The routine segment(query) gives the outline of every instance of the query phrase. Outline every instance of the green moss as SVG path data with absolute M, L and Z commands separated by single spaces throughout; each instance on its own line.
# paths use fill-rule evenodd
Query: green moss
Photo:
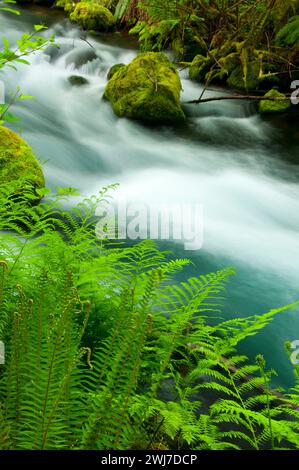
M 254 90 L 258 89 L 260 84 L 259 77 L 260 67 L 257 62 L 248 63 L 248 67 L 247 76 L 246 82 L 245 83 L 243 67 L 239 65 L 233 70 L 229 77 L 227 81 L 228 85 L 232 88 L 240 90 Z
M 55 3 L 55 7 L 64 9 L 65 7 L 68 2 L 68 0 L 57 0 Z
M 85 29 L 89 30 L 106 31 L 110 31 L 114 28 L 115 24 L 115 20 L 113 14 L 105 7 L 101 3 L 88 2 L 79 2 L 76 6 L 74 10 L 70 15 L 70 19 L 75 22 L 79 24 Z
M 107 77 L 109 81 L 117 71 L 124 67 L 126 67 L 125 64 L 116 64 L 112 66 L 109 71 Z
M 113 74 L 106 87 L 104 95 L 111 103 L 115 114 L 120 117 L 125 117 L 155 123 L 170 123 L 181 122 L 185 120 L 185 116 L 181 107 L 180 102 L 181 82 L 177 71 L 175 67 L 169 60 L 165 54 L 161 53 L 150 52 L 140 54 L 127 66 L 122 67 Z
M 76 3 L 72 1 L 67 1 L 65 4 L 64 9 L 69 15 L 75 10 L 76 6 L 77 3 Z
M 199 81 L 203 81 L 204 80 L 206 75 L 210 68 L 211 63 L 211 59 L 208 57 L 204 57 L 203 55 L 197 54 L 199 55 L 196 55 L 191 64 L 189 68 L 189 76 L 191 80 Z
M 184 44 L 183 40 L 179 37 L 178 37 L 174 39 L 171 44 L 171 47 L 174 53 L 176 58 L 180 60 L 184 57 L 184 53 L 185 49 L 184 48 Z
M 75 10 L 76 6 L 80 1 L 81 0 L 56 0 L 55 5 L 55 7 L 64 9 L 67 13 L 71 13 Z M 110 0 L 85 0 L 85 3 L 89 3 L 98 4 L 108 8 L 109 4 L 110 4 Z
M 277 101 L 271 101 L 265 100 L 261 101 L 259 105 L 259 109 L 260 113 L 264 114 L 275 113 L 279 113 L 287 111 L 291 106 L 290 100 L 282 93 L 275 89 L 271 89 L 265 96 L 268 97 L 277 98 Z
M 293 48 L 299 50 L 299 15 L 291 17 L 288 22 L 278 33 L 276 37 L 276 44 L 281 47 Z
M 41 168 L 29 145 L 25 141 L 12 131 L 6 127 L 0 126 L 0 184 L 13 183 L 17 185 L 19 181 L 21 186 L 24 182 L 29 183 L 32 187 L 36 189 L 44 187 L 45 183 L 43 173 Z

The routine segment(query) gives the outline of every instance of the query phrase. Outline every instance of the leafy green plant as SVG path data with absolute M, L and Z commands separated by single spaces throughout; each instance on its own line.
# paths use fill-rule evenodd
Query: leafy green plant
M 97 238 L 95 234 L 95 208 L 109 199 L 106 187 L 96 198 L 84 199 L 72 209 L 65 211 L 64 206 L 73 191 L 60 189 L 57 195 L 46 194 L 41 205 L 24 208 L 22 197 L 10 198 L 10 188 L 5 188 L 0 197 L 2 211 L 0 221 L 0 334 L 6 345 L 6 364 L 0 368 L 1 448 L 28 449 L 180 449 L 299 448 L 298 431 L 297 390 L 289 394 L 272 389 L 269 374 L 261 357 L 255 365 L 237 352 L 238 344 L 247 337 L 256 334 L 280 313 L 298 304 L 271 311 L 264 315 L 210 322 L 211 317 L 220 315 L 227 282 L 234 273 L 232 267 L 177 284 L 174 277 L 188 264 L 188 260 L 167 260 L 169 255 L 158 250 L 152 241 L 147 241 L 128 247 Z
M 2 11 L 7 13 L 16 14 L 14 15 L 19 15 L 20 13 L 19 11 L 14 9 L 15 8 L 10 8 L 9 5 L 13 5 L 17 3 L 13 0 L 1 0 L 0 5 L 0 12 Z M 7 5 L 9 6 L 6 6 Z
M 18 64 L 30 65 L 30 62 L 26 59 L 30 56 L 44 50 L 50 45 L 58 47 L 55 43 L 55 37 L 53 35 L 48 39 L 38 34 L 42 31 L 48 29 L 42 25 L 35 25 L 33 33 L 23 33 L 20 39 L 16 41 L 16 45 L 11 45 L 6 37 L 2 37 L 3 46 L 0 50 L 0 72 L 3 72 L 4 67 L 15 69 Z M 15 93 L 11 95 L 8 103 L 4 104 L 0 104 L 0 125 L 5 121 L 14 121 L 18 119 L 9 112 L 10 107 L 21 100 L 30 99 L 33 97 L 22 94 L 21 89 L 18 87 Z M 0 2 L 0 10 L 6 13 L 19 14 L 17 10 L 3 6 L 2 7 Z M 15 4 L 14 0 L 7 0 L 1 4 Z
M 289 21 L 278 33 L 276 37 L 277 44 L 281 46 L 288 47 L 293 47 L 295 46 L 298 50 L 299 40 L 299 16 L 292 16 Z

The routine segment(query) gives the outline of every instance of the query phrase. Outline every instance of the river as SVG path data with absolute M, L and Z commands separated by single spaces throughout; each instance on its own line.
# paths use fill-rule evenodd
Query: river
M 185 275 L 205 274 L 225 266 L 236 266 L 237 276 L 230 282 L 222 316 L 226 318 L 262 313 L 271 309 L 299 299 L 299 185 L 299 137 L 298 118 L 294 109 L 288 118 L 282 117 L 262 118 L 256 112 L 254 105 L 243 102 L 226 101 L 184 106 L 188 117 L 187 123 L 179 128 L 162 127 L 153 129 L 114 116 L 110 104 L 102 100 L 108 70 L 115 63 L 129 63 L 136 55 L 135 42 L 117 33 L 87 37 L 88 43 L 81 38 L 82 34 L 77 27 L 64 18 L 62 13 L 38 8 L 22 10 L 21 16 L 0 14 L 0 30 L 13 44 L 22 32 L 32 30 L 33 24 L 42 22 L 49 26 L 48 34 L 55 33 L 60 50 L 52 49 L 31 58 L 31 66 L 21 65 L 5 74 L 6 92 L 13 92 L 19 84 L 23 93 L 33 95 L 35 99 L 18 103 L 11 111 L 20 118 L 20 123 L 10 123 L 11 128 L 20 131 L 43 163 L 47 184 L 51 188 L 70 186 L 78 188 L 86 195 L 95 194 L 104 184 L 120 183 L 114 199 L 146 203 L 179 203 L 204 204 L 204 247 L 197 251 L 184 251 L 180 244 L 160 243 L 173 249 L 176 256 L 191 257 L 193 264 Z M 279 374 L 276 383 L 289 386 L 293 383 L 292 367 L 284 349 L 285 340 L 299 340 L 299 309 L 282 314 L 260 334 L 245 341 L 240 348 L 253 359 L 260 352 L 265 355 L 269 367 L 274 367 Z M 186 71 L 182 71 L 183 102 L 200 97 L 202 86 L 188 80 Z M 72 75 L 81 75 L 89 81 L 84 87 L 73 87 L 67 80 Z M 218 89 L 206 92 L 205 97 L 218 95 L 226 92 Z

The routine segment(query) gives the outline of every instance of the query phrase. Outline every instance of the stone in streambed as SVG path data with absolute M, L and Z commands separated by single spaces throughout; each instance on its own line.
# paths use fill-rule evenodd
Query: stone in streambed
M 159 124 L 179 123 L 184 122 L 186 118 L 180 103 L 181 84 L 179 75 L 175 67 L 169 60 L 165 54 L 153 52 L 139 54 L 128 66 L 118 66 L 118 69 L 113 69 L 109 72 L 110 80 L 109 80 L 104 93 L 104 97 L 111 102 L 115 114 L 120 117 L 125 117 L 150 123 Z
M 88 84 L 90 82 L 85 78 L 81 76 L 73 75 L 69 77 L 68 76 L 68 80 L 71 85 L 76 87 L 80 86 L 84 86 Z
M 93 62 L 92 61 L 97 59 L 98 57 L 94 49 L 93 50 L 90 46 L 86 46 L 79 50 L 75 49 L 69 53 L 66 59 L 66 65 L 73 65 L 75 69 L 78 69 L 89 62 Z

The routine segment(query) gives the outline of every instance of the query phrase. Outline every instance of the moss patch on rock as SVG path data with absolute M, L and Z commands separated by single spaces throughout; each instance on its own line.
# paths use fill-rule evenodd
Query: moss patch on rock
M 124 64 L 116 64 L 112 66 L 109 71 L 107 77 L 109 81 L 113 76 L 114 76 L 116 72 L 117 72 L 122 68 L 127 66 Z
M 286 112 L 291 106 L 290 100 L 282 93 L 275 89 L 273 89 L 266 93 L 265 97 L 269 97 L 277 99 L 275 101 L 265 100 L 260 101 L 259 106 L 259 112 L 262 114 L 266 114 L 279 113 Z
M 126 117 L 146 122 L 157 123 L 178 123 L 185 120 L 185 115 L 181 107 L 180 102 L 181 83 L 177 70 L 164 53 L 150 52 L 140 54 L 127 66 L 120 67 L 112 76 L 107 85 L 105 90 L 104 95 L 111 103 L 115 114 L 120 117 Z
M 55 7 L 63 9 L 68 13 L 72 13 L 75 9 L 77 4 L 80 3 L 80 0 L 56 0 L 55 5 Z M 85 3 L 92 3 L 101 5 L 107 8 L 109 7 L 110 1 L 111 0 L 85 0 Z
M 21 188 L 24 183 L 35 189 L 43 188 L 45 185 L 44 175 L 36 157 L 35 157 L 31 148 L 21 137 L 6 127 L 0 126 L 0 185 L 10 184 L 15 188 Z
M 77 4 L 78 4 L 78 1 L 68 0 L 58 0 L 55 5 L 56 7 L 64 9 L 64 11 L 70 15 L 75 9 Z
M 78 2 L 74 10 L 70 15 L 70 19 L 78 24 L 82 27 L 87 30 L 94 30 L 104 32 L 113 30 L 115 26 L 115 20 L 113 15 L 106 7 L 99 3 L 87 2 Z

